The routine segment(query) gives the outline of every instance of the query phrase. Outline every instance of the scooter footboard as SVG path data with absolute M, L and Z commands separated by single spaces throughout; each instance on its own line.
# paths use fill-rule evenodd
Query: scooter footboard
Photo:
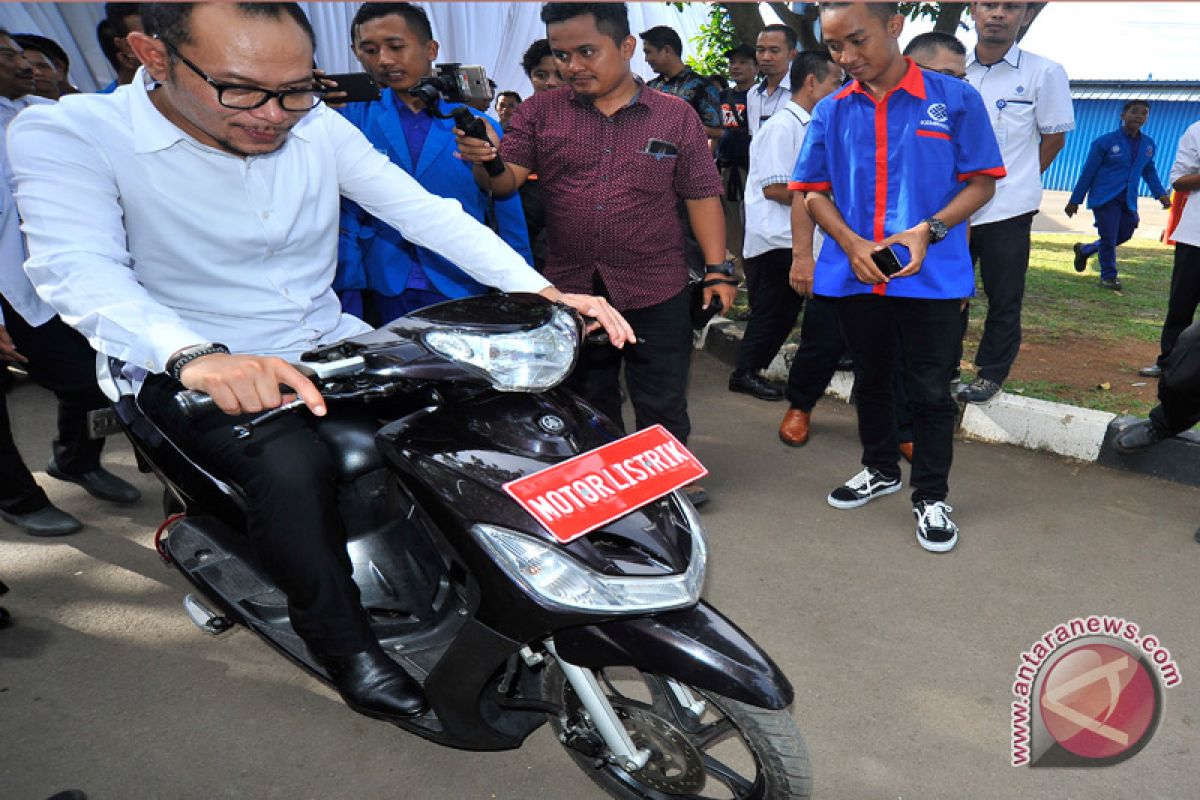
M 574 665 L 591 668 L 631 666 L 647 672 L 667 675 L 700 689 L 705 689 L 758 707 L 778 710 L 790 705 L 794 696 L 793 688 L 780 669 L 752 639 L 712 607 L 702 602 L 689 609 L 644 617 L 565 629 L 554 633 L 555 647 L 562 658 Z

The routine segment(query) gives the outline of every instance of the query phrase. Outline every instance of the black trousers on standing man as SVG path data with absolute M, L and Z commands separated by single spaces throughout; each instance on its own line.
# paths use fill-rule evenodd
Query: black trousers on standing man
M 972 260 L 978 262 L 988 307 L 983 333 L 974 362 L 980 377 L 1000 385 L 1005 382 L 1017 357 L 1021 341 L 1021 311 L 1029 260 L 1032 219 L 1036 211 L 1012 218 L 970 227 L 969 247 Z

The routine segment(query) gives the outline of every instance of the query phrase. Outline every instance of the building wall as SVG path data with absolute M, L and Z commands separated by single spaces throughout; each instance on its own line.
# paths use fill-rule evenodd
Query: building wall
M 1072 191 L 1086 160 L 1090 144 L 1097 137 L 1116 129 L 1120 124 L 1119 117 L 1125 100 L 1076 100 L 1074 104 L 1076 128 L 1067 135 L 1066 144 L 1048 171 L 1042 175 L 1045 189 Z M 1152 101 L 1148 121 L 1142 130 L 1155 140 L 1157 151 L 1154 161 L 1164 185 L 1168 185 L 1170 168 L 1173 163 L 1179 139 L 1189 126 L 1200 119 L 1200 102 Z M 1146 197 L 1152 196 L 1150 190 L 1142 180 L 1139 193 Z

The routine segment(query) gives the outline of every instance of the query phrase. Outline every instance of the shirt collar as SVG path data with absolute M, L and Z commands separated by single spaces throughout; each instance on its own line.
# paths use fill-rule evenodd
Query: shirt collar
M 620 112 L 638 105 L 648 105 L 648 101 L 650 93 L 645 92 L 647 85 L 643 78 L 635 74 L 633 75 L 637 88 L 634 95 L 627 104 L 619 109 L 614 113 L 620 113 Z M 594 104 L 581 100 L 571 88 L 570 97 L 570 101 L 577 104 L 582 107 L 595 110 Z
M 785 73 L 775 92 L 785 90 L 790 96 L 791 91 L 790 80 L 790 70 L 789 73 Z M 752 90 L 757 92 L 765 97 L 769 79 L 764 77 Z
M 1014 68 L 1019 68 L 1021 57 L 1021 51 L 1018 45 L 1014 43 L 1001 60 Z M 976 63 L 986 67 L 994 66 L 996 64 L 983 64 L 979 62 L 976 54 L 976 50 L 973 47 L 968 54 L 966 65 L 970 66 Z
M 786 105 L 785 108 L 795 115 L 800 120 L 802 124 L 807 125 L 811 120 L 811 114 L 793 101 L 789 100 Z
M 134 150 L 138 153 L 149 153 L 167 149 L 179 141 L 193 139 L 163 115 L 154 105 L 149 96 L 150 91 L 156 84 L 144 67 L 139 67 L 129 88 L 130 94 L 131 120 L 133 124 Z M 290 133 L 307 140 L 304 129 L 313 114 L 321 112 L 320 105 L 291 129 Z
M 921 70 L 911 58 L 905 57 L 908 68 L 898 85 L 886 93 L 884 100 L 897 90 L 902 89 L 914 97 L 920 99 L 926 99 L 925 79 Z M 870 97 L 870 93 L 862 86 L 858 80 L 854 80 L 835 95 L 835 99 L 843 99 L 854 93 L 864 94 Z

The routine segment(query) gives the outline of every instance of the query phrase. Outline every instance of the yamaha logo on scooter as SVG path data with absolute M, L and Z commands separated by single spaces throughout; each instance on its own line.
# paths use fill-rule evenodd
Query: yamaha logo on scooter
M 566 423 L 561 417 L 551 414 L 544 414 L 538 420 L 538 425 L 544 432 L 554 435 L 561 434 L 566 428 Z

